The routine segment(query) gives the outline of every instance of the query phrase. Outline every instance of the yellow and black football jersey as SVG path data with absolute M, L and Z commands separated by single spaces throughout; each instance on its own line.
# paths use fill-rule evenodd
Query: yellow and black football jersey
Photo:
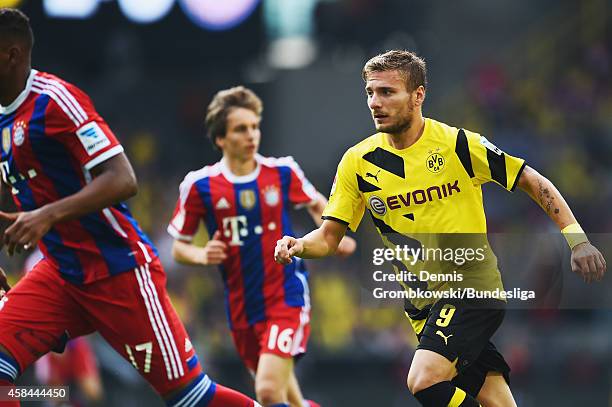
M 392 147 L 384 133 L 378 133 L 350 148 L 344 155 L 339 165 L 329 201 L 323 215 L 324 219 L 331 219 L 347 224 L 352 231 L 356 230 L 367 208 L 387 248 L 394 248 L 398 245 L 436 249 L 480 248 L 486 252 L 480 259 L 459 264 L 455 261 L 443 261 L 434 255 L 434 259 L 420 258 L 418 264 L 394 264 L 396 271 L 428 270 L 433 273 L 451 273 L 458 270 L 462 272 L 462 282 L 427 282 L 427 290 L 439 290 L 448 287 L 473 287 L 483 290 L 503 290 L 496 257 L 490 249 L 486 237 L 486 224 L 481 187 L 483 183 L 493 181 L 512 192 L 525 165 L 524 160 L 506 154 L 481 135 L 427 118 L 422 136 L 410 147 L 399 150 Z M 413 300 L 411 304 L 420 310 L 435 300 Z

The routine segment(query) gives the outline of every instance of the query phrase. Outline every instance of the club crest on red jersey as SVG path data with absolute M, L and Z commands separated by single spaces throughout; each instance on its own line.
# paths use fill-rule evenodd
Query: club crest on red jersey
M 256 200 L 255 191 L 251 189 L 240 190 L 239 198 L 240 204 L 243 208 L 248 210 L 252 209 L 255 205 L 256 204 Z
M 263 191 L 265 203 L 269 206 L 277 206 L 280 201 L 280 193 L 278 188 L 274 185 L 269 185 L 271 186 L 266 186 Z
M 25 133 L 26 123 L 23 121 L 18 121 L 14 124 L 13 133 L 13 143 L 17 146 L 21 146 L 23 143 L 25 139 Z

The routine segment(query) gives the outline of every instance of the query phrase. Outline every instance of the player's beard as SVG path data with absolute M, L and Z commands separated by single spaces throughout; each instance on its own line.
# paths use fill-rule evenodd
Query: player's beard
M 412 123 L 412 119 L 409 115 L 408 117 L 402 118 L 402 120 L 396 123 L 391 124 L 386 126 L 378 126 L 377 129 L 378 131 L 393 135 L 400 135 L 405 131 L 411 128 Z
M 398 121 L 397 122 L 386 125 L 377 126 L 376 129 L 377 131 L 382 132 L 393 135 L 399 135 L 411 128 L 413 121 L 414 108 L 408 107 L 406 112 L 402 112 L 397 114 Z

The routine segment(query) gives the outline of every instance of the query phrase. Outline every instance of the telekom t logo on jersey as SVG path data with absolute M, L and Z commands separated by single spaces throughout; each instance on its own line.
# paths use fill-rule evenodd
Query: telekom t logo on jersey
M 227 217 L 223 219 L 223 233 L 225 237 L 231 237 L 230 244 L 232 246 L 242 246 L 244 242 L 239 238 L 248 236 L 247 221 L 246 216 L 242 215 L 241 216 Z
M 225 237 L 230 239 L 229 246 L 244 246 L 244 241 L 240 238 L 244 238 L 248 236 L 252 233 L 256 235 L 261 235 L 264 229 L 261 225 L 257 225 L 250 229 L 245 215 L 226 217 L 222 219 L 222 232 Z M 272 231 L 276 229 L 277 225 L 273 222 L 271 222 L 266 225 L 268 230 Z

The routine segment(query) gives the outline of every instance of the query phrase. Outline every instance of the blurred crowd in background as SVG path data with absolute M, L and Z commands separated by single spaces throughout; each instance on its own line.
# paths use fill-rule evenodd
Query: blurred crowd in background
M 351 145 L 373 133 L 360 72 L 367 58 L 391 48 L 413 49 L 427 60 L 430 81 L 424 115 L 481 133 L 509 154 L 525 158 L 528 164 L 550 178 L 566 198 L 581 224 L 612 262 L 611 238 L 612 162 L 612 3 L 608 0 L 563 1 L 543 0 L 529 2 L 470 0 L 458 2 L 430 2 L 423 0 L 262 0 L 240 24 L 226 30 L 210 31 L 189 23 L 177 4 L 163 20 L 147 25 L 128 22 L 113 1 L 102 1 L 95 15 L 85 20 L 48 17 L 38 1 L 22 1 L 21 8 L 30 15 L 36 38 L 33 67 L 60 75 L 87 91 L 125 147 L 139 178 L 139 194 L 128 203 L 141 225 L 156 243 L 167 271 L 172 298 L 202 356 L 205 368 L 225 382 L 250 392 L 250 380 L 237 359 L 226 323 L 221 279 L 215 268 L 180 267 L 170 256 L 172 238 L 165 232 L 184 174 L 220 159 L 205 136 L 203 121 L 206 106 L 216 91 L 239 83 L 251 88 L 264 99 L 261 154 L 274 156 L 293 155 L 317 189 L 327 196 L 341 154 Z M 417 341 L 398 304 L 375 304 L 363 283 L 372 268 L 367 248 L 377 244 L 371 223 L 365 220 L 356 235 L 361 251 L 351 258 L 309 262 L 313 312 L 309 353 L 299 365 L 306 394 L 329 406 L 346 405 L 414 406 L 403 383 Z M 520 406 L 563 405 L 611 406 L 612 306 L 604 301 L 575 310 L 552 307 L 510 311 L 495 338 L 513 370 L 513 388 Z M 558 238 L 553 224 L 523 192 L 509 193 L 491 185 L 484 186 L 489 231 L 523 238 L 523 257 L 504 270 L 503 248 L 498 247 L 503 279 L 513 280 L 509 273 L 537 279 L 539 268 L 552 267 L 563 294 L 575 288 L 588 297 L 589 289 L 567 267 L 568 252 L 560 250 L 552 264 L 544 264 L 533 240 Z M 128 366 L 94 338 L 109 399 L 143 384 L 126 372 Z M 314 226 L 305 213 L 294 213 L 297 233 L 307 232 Z M 4 259 L 16 281 L 25 258 Z

